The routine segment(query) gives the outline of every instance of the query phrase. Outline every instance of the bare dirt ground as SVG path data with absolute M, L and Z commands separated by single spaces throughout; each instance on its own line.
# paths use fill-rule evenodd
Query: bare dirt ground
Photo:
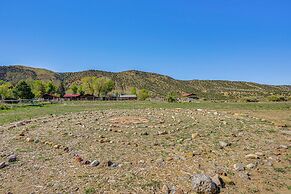
M 290 147 L 291 134 L 288 127 L 273 124 L 267 117 L 262 119 L 246 112 L 236 113 L 221 111 L 174 109 L 145 109 L 141 110 L 117 110 L 89 111 L 78 113 L 68 113 L 61 116 L 51 116 L 4 125 L 0 129 L 0 162 L 4 162 L 8 165 L 0 170 L 0 193 L 144 193 L 166 193 L 162 190 L 166 187 L 181 193 L 193 193 L 190 177 L 196 173 L 203 173 L 212 177 L 217 174 L 224 177 L 225 188 L 221 188 L 221 193 L 290 193 L 291 186 L 290 163 L 291 158 Z M 8 162 L 7 157 L 14 153 L 17 157 L 16 162 Z M 100 164 L 94 167 L 89 164 L 96 159 Z M 235 169 L 234 164 L 243 168 Z

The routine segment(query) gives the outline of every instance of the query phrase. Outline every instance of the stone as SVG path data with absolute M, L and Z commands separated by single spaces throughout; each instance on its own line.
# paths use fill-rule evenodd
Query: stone
M 221 175 L 220 177 L 222 180 L 224 184 L 231 185 L 235 185 L 235 184 L 232 179 L 227 176 Z
M 259 156 L 256 154 L 249 154 L 244 157 L 247 159 L 259 159 Z
M 220 148 L 223 148 L 229 146 L 230 144 L 223 141 L 219 141 Z
M 256 167 L 256 165 L 252 163 L 251 163 L 247 165 L 246 166 L 247 169 L 252 169 Z
M 142 135 L 146 136 L 150 134 L 147 132 L 142 132 L 141 135 Z
M 87 165 L 91 163 L 90 162 L 89 160 L 85 160 L 81 162 L 83 165 Z
M 5 167 L 6 167 L 6 163 L 5 162 L 1 162 L 0 165 L 0 169 L 1 169 Z
M 265 156 L 265 154 L 261 152 L 257 152 L 254 154 L 260 157 L 261 156 Z
M 169 133 L 166 131 L 158 131 L 157 135 L 165 135 Z
M 69 152 L 70 151 L 69 147 L 65 147 L 64 150 L 65 152 Z
M 219 187 L 223 187 L 222 188 L 224 187 L 224 183 L 220 176 L 217 174 L 211 178 L 214 183 Z
M 114 168 L 120 166 L 118 164 L 111 161 L 108 161 L 107 164 L 108 167 L 113 167 Z
M 8 156 L 8 162 L 14 162 L 18 159 L 17 158 L 15 154 L 11 154 L 13 155 Z
M 95 160 L 91 162 L 90 165 L 90 166 L 95 167 L 99 165 L 101 163 L 97 160 Z
M 194 192 L 199 193 L 210 194 L 214 194 L 218 193 L 219 190 L 217 186 L 208 175 L 202 174 L 196 174 L 192 176 L 192 187 Z
M 26 141 L 28 142 L 32 142 L 35 141 L 31 138 L 26 138 Z
M 56 149 L 58 149 L 62 146 L 58 145 L 54 145 L 55 150 Z
M 249 173 L 239 172 L 238 175 L 243 179 L 248 180 L 252 179 L 250 177 L 250 174 Z
M 192 135 L 192 139 L 197 139 L 195 138 L 199 137 L 199 133 L 193 133 Z
M 81 163 L 83 160 L 80 156 L 76 156 L 76 158 L 75 158 L 77 162 Z
M 280 144 L 279 149 L 288 149 L 288 146 L 286 145 L 281 145 Z
M 283 133 L 282 134 L 291 136 L 291 130 L 284 130 L 279 132 Z
M 236 163 L 238 164 L 234 164 L 234 169 L 237 171 L 244 171 L 245 169 L 244 165 L 241 163 Z

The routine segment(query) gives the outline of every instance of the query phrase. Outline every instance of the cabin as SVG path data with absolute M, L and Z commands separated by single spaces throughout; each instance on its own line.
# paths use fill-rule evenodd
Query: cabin
M 41 97 L 45 100 L 48 101 L 56 100 L 60 100 L 60 97 L 59 97 L 55 95 L 49 94 L 45 94 Z
M 118 98 L 118 100 L 137 100 L 137 95 L 129 95 L 123 94 L 124 95 L 120 95 Z
M 181 97 L 179 100 L 179 101 L 184 102 L 191 102 L 195 100 L 198 100 L 199 98 L 196 94 L 192 93 L 188 93 L 182 92 Z
M 79 94 L 66 94 L 62 97 L 66 100 L 80 100 L 81 99 L 81 95 Z

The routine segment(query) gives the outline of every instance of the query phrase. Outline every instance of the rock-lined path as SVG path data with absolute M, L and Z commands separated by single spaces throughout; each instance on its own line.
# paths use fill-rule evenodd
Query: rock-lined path
M 289 192 L 286 187 L 290 185 L 290 136 L 287 129 L 275 126 L 270 122 L 245 115 L 205 110 L 159 109 L 145 109 L 141 110 L 112 110 L 91 112 L 71 113 L 60 116 L 52 116 L 10 124 L 0 128 L 0 161 L 1 165 L 0 174 L 0 193 L 33 193 L 82 193 L 95 190 L 99 193 L 155 193 L 164 192 L 166 188 L 170 192 L 190 193 L 195 191 L 193 184 L 193 174 L 203 174 L 211 179 L 222 193 L 273 193 L 279 191 Z M 9 161 L 12 157 L 13 162 Z

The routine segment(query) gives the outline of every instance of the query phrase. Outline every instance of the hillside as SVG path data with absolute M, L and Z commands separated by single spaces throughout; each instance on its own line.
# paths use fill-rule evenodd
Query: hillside
M 127 92 L 131 86 L 140 89 L 145 88 L 151 91 L 153 95 L 163 96 L 171 91 L 178 92 L 192 92 L 198 94 L 198 96 L 209 99 L 220 99 L 237 98 L 253 96 L 265 96 L 274 93 L 282 94 L 286 93 L 291 94 L 291 86 L 276 86 L 253 83 L 249 82 L 231 81 L 209 80 L 189 80 L 191 81 L 176 80 L 168 76 L 153 73 L 138 71 L 127 71 L 115 73 L 95 70 L 91 70 L 79 72 L 58 73 L 44 69 L 21 66 L 0 66 L 0 80 L 9 81 L 14 83 L 24 79 L 37 79 L 46 81 L 51 80 L 57 83 L 63 81 L 68 88 L 73 82 L 79 82 L 83 77 L 88 76 L 107 77 L 115 81 L 117 90 Z

